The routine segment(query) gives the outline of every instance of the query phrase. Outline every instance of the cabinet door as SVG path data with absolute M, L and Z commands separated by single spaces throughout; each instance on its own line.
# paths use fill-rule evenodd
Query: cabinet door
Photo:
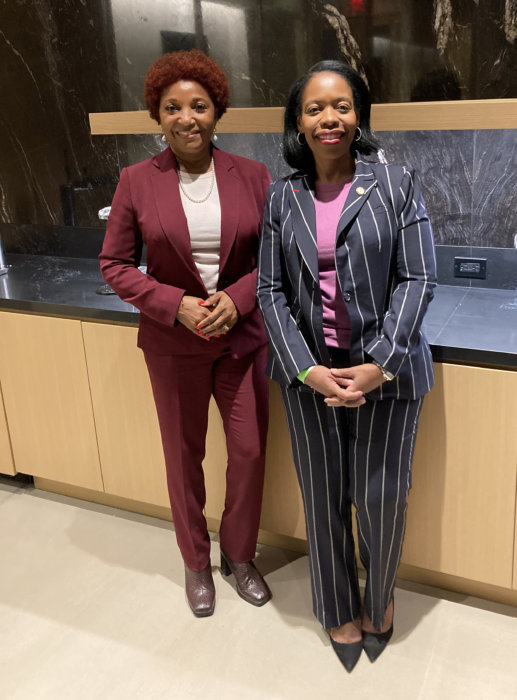
M 2 391 L 0 385 L 0 473 L 4 474 L 15 475 L 16 472 L 13 461 L 7 423 L 4 409 Z
M 514 555 L 513 584 L 513 588 L 517 590 L 517 513 L 516 511 L 515 527 L 515 531 L 514 529 L 515 534 L 514 551 Z M 516 472 L 517 470 L 517 457 L 516 459 Z
M 161 506 L 169 507 L 165 469 L 159 429 L 151 387 L 142 351 L 136 347 L 137 328 L 83 322 L 82 327 L 90 382 L 105 493 Z
M 508 588 L 512 586 L 512 564 L 514 544 L 517 442 L 517 372 L 443 364 L 436 364 L 436 387 L 425 400 L 419 433 L 417 437 L 413 474 L 413 486 L 409 501 L 407 532 L 402 560 L 406 564 Z
M 101 491 L 102 483 L 81 330 L 79 321 L 5 312 L 0 312 L 0 373 L 14 459 L 19 472 Z

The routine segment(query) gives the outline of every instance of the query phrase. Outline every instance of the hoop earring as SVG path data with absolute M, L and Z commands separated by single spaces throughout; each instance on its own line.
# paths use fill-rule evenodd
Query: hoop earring
M 355 141 L 357 142 L 361 140 L 362 136 L 362 132 L 360 128 L 361 127 L 356 127 L 356 131 L 360 132 L 359 133 L 358 136 L 355 137 L 354 140 Z
M 162 134 L 161 139 L 164 142 L 168 141 L 167 140 L 166 136 L 164 135 L 166 134 Z
M 302 132 L 298 132 L 296 138 L 297 141 L 300 146 L 303 146 L 306 142 L 305 136 Z M 303 141 L 300 140 L 300 136 L 304 137 L 303 138 Z

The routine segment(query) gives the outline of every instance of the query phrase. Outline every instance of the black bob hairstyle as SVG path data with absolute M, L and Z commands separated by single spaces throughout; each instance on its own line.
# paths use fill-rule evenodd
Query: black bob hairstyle
M 353 156 L 357 153 L 368 155 L 376 152 L 380 147 L 371 130 L 370 123 L 371 99 L 369 89 L 357 71 L 350 66 L 340 61 L 334 60 L 324 60 L 314 65 L 292 85 L 288 97 L 284 117 L 283 154 L 287 164 L 296 170 L 302 170 L 314 176 L 315 167 L 313 155 L 307 144 L 300 145 L 297 138 L 298 134 L 297 118 L 301 115 L 303 93 L 308 82 L 318 72 L 333 72 L 343 77 L 349 85 L 352 92 L 355 110 L 359 115 L 359 127 L 361 131 L 361 139 L 352 141 L 351 150 Z

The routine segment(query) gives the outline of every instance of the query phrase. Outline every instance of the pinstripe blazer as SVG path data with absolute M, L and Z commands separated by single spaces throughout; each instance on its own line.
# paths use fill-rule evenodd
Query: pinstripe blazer
M 432 359 L 428 343 L 421 330 L 422 321 L 436 283 L 435 260 L 432 232 L 419 185 L 411 168 L 358 160 L 355 175 L 338 223 L 335 257 L 339 286 L 350 317 L 350 357 L 352 366 L 375 360 L 396 377 L 393 381 L 387 382 L 369 394 L 370 398 L 395 398 L 416 399 L 429 391 L 434 382 Z M 271 345 L 268 375 L 279 383 L 303 390 L 314 391 L 297 380 L 298 373 L 314 364 L 330 365 L 323 331 L 321 294 L 318 282 L 318 256 L 313 185 L 307 175 L 297 172 L 272 184 L 268 192 L 259 257 L 258 298 Z

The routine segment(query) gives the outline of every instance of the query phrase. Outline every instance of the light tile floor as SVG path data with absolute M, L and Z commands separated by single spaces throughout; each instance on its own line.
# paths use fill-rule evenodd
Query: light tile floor
M 272 588 L 274 599 L 262 608 L 254 608 L 240 599 L 231 584 L 214 568 L 217 596 L 216 614 L 206 619 L 195 619 L 184 602 L 182 561 L 169 523 L 47 493 L 0 478 L 0 700 L 296 700 L 328 698 L 399 700 L 502 700 L 517 699 L 517 609 L 470 599 L 447 595 L 443 592 L 402 583 L 396 592 L 395 636 L 383 656 L 372 666 L 364 654 L 351 676 L 341 667 L 319 625 L 312 616 L 307 557 L 261 546 L 256 560 Z M 213 541 L 213 565 L 218 562 L 218 543 Z

